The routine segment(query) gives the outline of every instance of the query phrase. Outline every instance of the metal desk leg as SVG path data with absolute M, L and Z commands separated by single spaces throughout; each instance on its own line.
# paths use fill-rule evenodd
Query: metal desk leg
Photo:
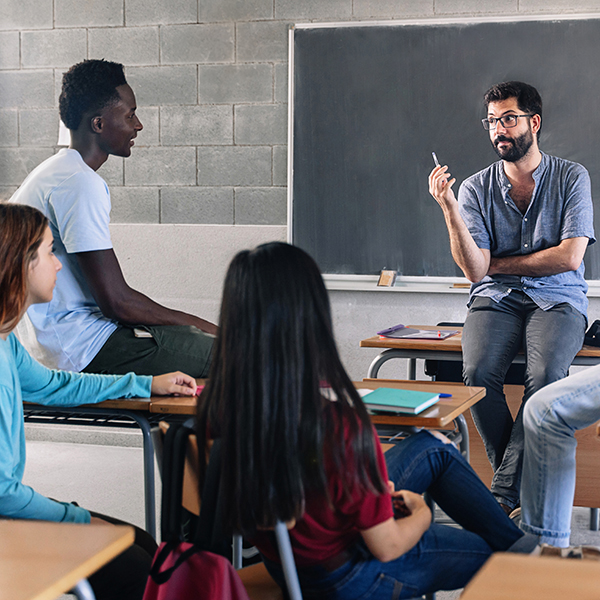
M 599 521 L 600 513 L 598 508 L 590 508 L 590 530 L 594 531 L 598 531 L 599 529 Z
M 146 531 L 156 539 L 156 516 L 155 493 L 154 458 L 154 448 L 152 439 L 150 423 L 144 416 L 131 411 L 122 411 L 122 413 L 134 420 L 139 426 L 141 430 L 143 438 L 144 487 L 145 503 L 145 515 Z
M 96 600 L 95 595 L 87 579 L 83 579 L 77 583 L 71 591 L 75 595 L 78 600 Z
M 377 378 L 379 370 L 383 364 L 389 360 L 396 358 L 408 359 L 403 351 L 398 351 L 395 349 L 387 349 L 383 351 L 374 359 L 369 367 L 367 376 L 370 378 Z M 408 357 L 409 362 L 408 371 L 408 379 L 415 380 L 416 378 L 416 358 L 412 358 Z
M 411 380 L 416 380 L 416 360 L 415 358 L 411 358 L 409 359 L 408 360 L 408 379 Z
M 459 414 L 454 421 L 461 435 L 460 450 L 463 455 L 468 463 L 470 463 L 469 436 L 467 424 L 464 415 Z

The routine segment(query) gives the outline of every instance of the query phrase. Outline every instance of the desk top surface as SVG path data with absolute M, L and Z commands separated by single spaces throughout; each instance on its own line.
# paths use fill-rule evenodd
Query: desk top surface
M 435 405 L 427 409 L 418 415 L 372 415 L 373 423 L 380 424 L 405 425 L 420 427 L 442 428 L 450 425 L 453 420 L 486 395 L 483 387 L 468 387 L 460 383 L 441 383 L 429 381 L 410 381 L 375 379 L 355 382 L 356 388 L 366 388 L 375 389 L 379 387 L 394 387 L 406 389 L 435 392 L 450 393 L 453 397 L 442 399 Z M 146 403 L 146 409 L 153 413 L 195 415 L 197 397 L 152 397 Z M 128 408 L 129 400 L 110 401 L 112 408 Z M 105 402 L 97 406 L 103 407 Z
M 0 520 L 0 600 L 53 600 L 69 590 L 78 582 L 96 571 L 132 544 L 134 539 L 133 527 L 106 525 L 87 525 L 19 520 Z
M 414 325 L 408 325 L 412 328 L 432 330 L 458 330 L 459 333 L 443 340 L 418 339 L 402 338 L 397 339 L 393 338 L 383 338 L 379 336 L 374 336 L 360 341 L 360 347 L 382 348 L 381 349 L 393 348 L 409 350 L 429 350 L 433 351 L 462 352 L 462 328 L 458 327 L 445 327 Z M 597 347 L 584 345 L 577 355 L 579 357 L 589 357 L 600 358 L 600 347 Z
M 469 584 L 461 596 L 461 600 L 563 600 L 567 598 L 575 598 L 579 600 L 596 600 L 599 596 L 598 590 L 600 579 L 600 562 L 589 560 L 574 560 L 545 557 L 534 557 L 521 554 L 495 553 L 485 564 Z
M 355 382 L 356 388 L 366 388 L 375 389 L 379 387 L 387 387 L 423 391 L 434 393 L 448 393 L 453 395 L 449 398 L 442 398 L 435 404 L 417 415 L 405 415 L 397 414 L 393 415 L 379 414 L 370 416 L 374 424 L 387 424 L 399 426 L 409 426 L 435 428 L 445 428 L 450 427 L 454 419 L 471 407 L 485 396 L 485 387 L 470 387 L 460 383 L 455 383 L 428 381 L 400 380 L 372 379 L 365 379 L 361 382 Z

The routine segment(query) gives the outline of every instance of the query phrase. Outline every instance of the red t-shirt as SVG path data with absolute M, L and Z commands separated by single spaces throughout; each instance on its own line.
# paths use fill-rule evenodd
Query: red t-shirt
M 360 530 L 366 530 L 387 520 L 393 516 L 391 497 L 387 490 L 382 494 L 362 491 L 355 485 L 349 497 L 344 493 L 343 480 L 349 477 L 348 472 L 336 472 L 326 459 L 325 466 L 326 474 L 329 484 L 328 490 L 334 508 L 328 505 L 326 497 L 306 497 L 306 510 L 303 516 L 289 532 L 297 566 L 302 567 L 314 565 L 334 556 L 351 547 L 360 537 Z M 277 550 L 272 546 L 270 537 L 259 532 L 252 541 L 269 560 L 280 562 Z M 384 481 L 387 481 L 387 468 L 377 436 L 374 431 L 378 466 Z M 345 425 L 345 437 L 349 435 Z

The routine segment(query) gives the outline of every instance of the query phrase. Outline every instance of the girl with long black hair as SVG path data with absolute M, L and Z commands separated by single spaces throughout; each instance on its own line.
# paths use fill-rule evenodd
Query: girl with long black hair
M 448 440 L 423 431 L 397 444 L 384 456 L 364 405 L 340 362 L 334 339 L 327 292 L 315 262 L 302 249 L 281 243 L 271 243 L 238 254 L 231 263 L 225 280 L 219 331 L 209 377 L 198 406 L 198 430 L 201 455 L 209 448 L 208 437 L 222 437 L 222 495 L 225 499 L 226 526 L 251 536 L 263 555 L 267 567 L 277 581 L 284 582 L 269 530 L 277 520 L 288 522 L 302 589 L 306 598 L 380 599 L 411 598 L 434 590 L 462 588 L 493 552 L 521 548 L 525 552 L 535 548 L 535 537 L 525 536 L 508 518 L 476 474 Z M 425 490 L 462 528 L 432 524 L 430 511 L 422 497 Z M 403 506 L 404 518 L 394 518 L 393 501 Z

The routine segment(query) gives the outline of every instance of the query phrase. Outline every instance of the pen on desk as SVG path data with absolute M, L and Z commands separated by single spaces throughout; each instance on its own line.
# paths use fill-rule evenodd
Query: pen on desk
M 440 165 L 439 161 L 438 160 L 437 156 L 435 152 L 432 152 L 432 156 L 436 167 L 439 167 Z
M 440 393 L 439 396 L 441 398 L 448 398 L 452 397 L 452 394 L 448 393 Z

